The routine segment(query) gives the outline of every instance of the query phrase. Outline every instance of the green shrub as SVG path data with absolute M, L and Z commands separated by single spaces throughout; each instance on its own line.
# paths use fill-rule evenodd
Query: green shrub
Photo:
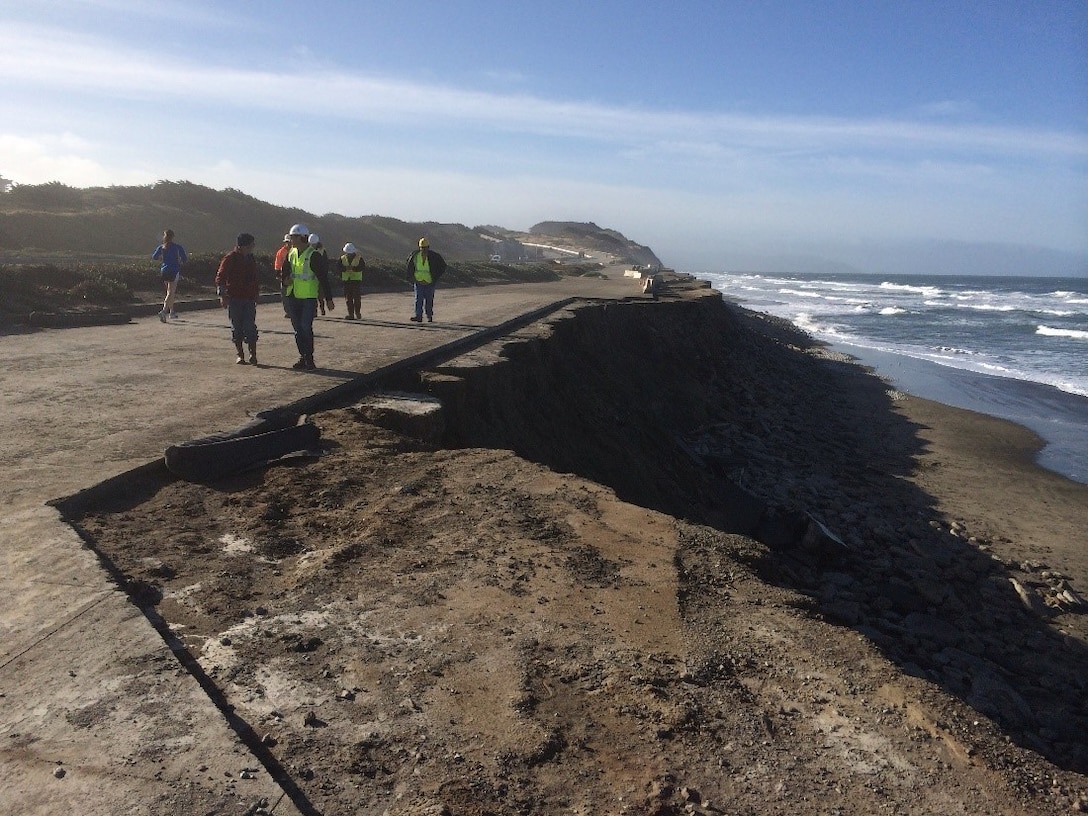
M 126 284 L 122 281 L 106 275 L 99 274 L 85 278 L 70 289 L 67 294 L 73 299 L 95 305 L 117 305 L 129 302 L 131 298 L 131 292 Z

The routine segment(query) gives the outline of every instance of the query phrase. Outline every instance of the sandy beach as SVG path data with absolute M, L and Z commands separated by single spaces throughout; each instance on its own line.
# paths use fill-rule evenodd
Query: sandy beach
M 1088 398 L 1038 383 L 985 375 L 899 355 L 842 345 L 835 348 L 856 358 L 863 364 L 872 367 L 900 390 L 947 405 L 1007 420 L 1030 429 L 1043 438 L 1034 460 L 1044 467 L 1084 484 L 1088 481 Z
M 1036 565 L 1029 571 L 1039 573 L 1048 568 L 1063 573 L 1082 591 L 1088 586 L 1088 487 L 1039 466 L 1035 460 L 1043 441 L 1034 432 L 1015 423 L 909 396 L 898 409 L 919 427 L 919 434 L 927 443 L 927 450 L 919 459 L 914 481 L 937 500 L 937 508 L 948 518 L 960 520 L 987 539 L 994 554 L 1008 563 Z M 1061 629 L 1074 633 L 1081 642 L 1088 642 L 1088 619 L 1084 614 L 1065 617 Z
M 1067 813 L 1088 807 L 1088 716 L 1083 707 L 1088 661 L 1083 595 L 1088 488 L 1033 465 L 1040 439 L 1020 426 L 903 394 L 782 322 L 736 307 L 693 281 L 675 281 L 661 301 L 585 302 L 480 349 L 384 383 L 401 412 L 364 401 L 320 412 L 323 454 L 201 486 L 145 470 L 119 489 L 60 506 L 141 607 L 164 622 L 198 674 L 248 728 L 250 749 L 303 813 L 787 813 Z M 398 419 L 422 406 L 436 406 L 440 432 Z

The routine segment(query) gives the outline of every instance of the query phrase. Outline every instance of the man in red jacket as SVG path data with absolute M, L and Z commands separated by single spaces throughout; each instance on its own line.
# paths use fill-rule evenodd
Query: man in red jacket
M 248 343 L 249 364 L 257 366 L 256 347 L 258 335 L 256 324 L 256 308 L 259 291 L 258 269 L 253 254 L 255 239 L 251 234 L 244 233 L 237 235 L 237 246 L 222 258 L 215 280 L 221 306 L 227 309 L 232 327 L 232 337 L 237 353 L 236 364 L 246 364 L 242 343 Z

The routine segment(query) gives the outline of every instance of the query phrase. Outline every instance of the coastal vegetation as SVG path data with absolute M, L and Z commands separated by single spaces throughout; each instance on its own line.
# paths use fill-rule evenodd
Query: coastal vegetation
M 112 260 L 148 256 L 166 227 L 173 229 L 190 254 L 219 254 L 230 249 L 238 232 L 243 230 L 257 236 L 257 252 L 273 253 L 290 224 L 303 222 L 322 237 L 324 245 L 334 252 L 350 240 L 369 259 L 403 259 L 423 234 L 451 261 L 487 260 L 498 253 L 507 262 L 534 262 L 557 259 L 580 261 L 579 252 L 593 255 L 593 261 L 606 254 L 613 263 L 661 264 L 652 250 L 627 239 L 621 233 L 589 223 L 543 222 L 523 232 L 500 227 L 428 222 L 410 222 L 380 215 L 350 217 L 335 213 L 317 214 L 267 203 L 235 189 L 216 190 L 186 181 L 160 181 L 152 185 L 75 188 L 54 182 L 40 185 L 12 185 L 0 194 L 0 263 L 47 261 Z
M 191 257 L 182 269 L 179 296 L 191 299 L 213 296 L 216 265 L 242 229 L 257 236 L 257 257 L 263 292 L 278 292 L 272 256 L 286 228 L 300 221 L 319 234 L 332 257 L 348 240 L 358 246 L 367 262 L 364 291 L 396 291 L 403 288 L 403 260 L 422 234 L 451 262 L 446 285 L 540 282 L 564 276 L 597 275 L 605 264 L 661 264 L 652 251 L 615 231 L 589 223 L 544 221 L 524 233 L 501 227 L 402 221 L 379 215 L 349 217 L 333 213 L 321 215 L 270 204 L 233 189 L 215 190 L 185 181 L 160 181 L 152 185 L 74 188 L 56 182 L 38 185 L 10 185 L 0 192 L 0 283 L 6 296 L 0 301 L 0 314 L 10 318 L 36 311 L 80 311 L 123 308 L 127 304 L 152 301 L 162 295 L 156 265 L 149 257 L 165 226 L 173 229 Z

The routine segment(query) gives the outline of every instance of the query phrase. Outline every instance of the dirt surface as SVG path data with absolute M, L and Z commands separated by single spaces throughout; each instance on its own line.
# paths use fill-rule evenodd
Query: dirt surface
M 147 470 L 106 503 L 66 508 L 77 528 L 133 598 L 178 643 L 179 655 L 232 714 L 266 770 L 281 781 L 300 812 L 326 814 L 1067 813 L 1088 811 L 1088 629 L 1078 595 L 1088 586 L 1084 557 L 1088 490 L 1030 465 L 1035 439 L 1015 426 L 889 392 L 883 382 L 823 353 L 789 328 L 695 291 L 652 302 L 586 306 L 448 363 L 388 383 L 382 405 L 371 399 L 318 414 L 322 451 L 208 485 L 184 483 Z M 73 727 L 90 727 L 98 713 L 74 712 Z M 438 399 L 430 426 L 412 417 Z

